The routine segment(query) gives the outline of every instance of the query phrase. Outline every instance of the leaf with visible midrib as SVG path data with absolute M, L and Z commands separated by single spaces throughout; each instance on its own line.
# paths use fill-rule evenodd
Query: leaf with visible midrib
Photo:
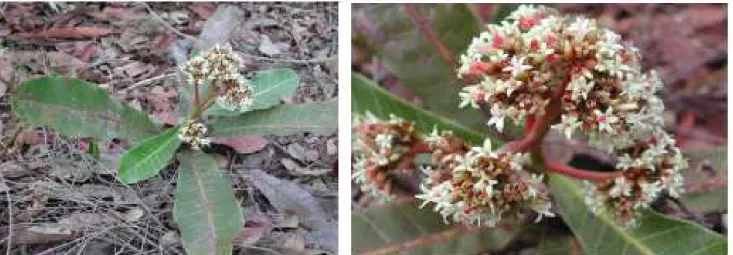
M 159 132 L 147 115 L 132 108 L 110 97 L 105 90 L 83 80 L 58 76 L 48 76 L 26 81 L 20 84 L 11 98 L 13 112 L 24 121 L 34 125 L 47 125 L 63 135 L 78 137 L 91 137 L 103 140 L 108 140 L 117 137 L 135 142 Z
M 320 134 L 330 134 L 336 131 L 337 123 L 337 103 L 335 100 L 326 102 L 318 102 L 290 105 L 282 105 L 278 107 L 268 109 L 249 112 L 244 114 L 232 117 L 222 117 L 214 118 L 210 126 L 212 131 L 210 137 L 226 137 L 238 135 L 253 134 L 265 134 L 284 135 L 302 132 L 308 132 Z
M 410 202 L 392 203 L 384 205 L 371 207 L 363 210 L 357 211 L 352 215 L 352 249 L 355 254 L 395 254 L 399 252 L 408 252 L 412 254 L 472 254 L 500 249 L 508 244 L 521 227 L 513 226 L 508 230 L 500 226 L 493 228 L 483 227 L 479 228 L 458 224 L 445 224 L 442 216 L 434 212 L 432 205 L 419 209 L 419 202 Z
M 216 162 L 213 158 L 199 151 L 185 150 L 181 153 L 174 208 L 174 218 L 181 232 L 182 243 L 187 253 L 192 255 L 231 254 L 233 245 L 232 240 L 240 231 L 244 223 L 243 214 L 230 183 L 226 180 L 220 171 Z
M 585 192 L 580 182 L 558 174 L 549 174 L 550 178 L 549 183 L 554 199 L 554 206 L 560 213 L 565 221 L 582 243 L 585 252 L 589 254 L 610 254 L 623 255 L 627 254 L 702 255 L 727 254 L 727 242 L 724 237 L 701 226 L 684 221 L 670 218 L 650 210 L 644 210 L 638 227 L 625 229 L 612 217 L 606 214 L 595 216 L 584 202 Z
M 352 113 L 364 115 L 368 111 L 382 119 L 389 119 L 390 114 L 394 114 L 399 117 L 409 120 L 414 121 L 416 130 L 428 135 L 436 126 L 439 130 L 451 130 L 457 135 L 464 138 L 476 145 L 483 145 L 483 139 L 489 139 L 457 123 L 450 119 L 445 118 L 419 108 L 396 97 L 385 90 L 372 81 L 357 73 L 352 73 Z M 494 145 L 499 146 L 500 141 L 491 139 Z
M 488 130 L 485 117 L 478 110 L 464 109 L 458 109 L 459 101 L 458 93 L 461 89 L 461 82 L 456 76 L 455 70 L 458 66 L 451 66 L 443 61 L 436 52 L 436 46 L 430 42 L 406 13 L 403 7 L 397 4 L 383 4 L 364 8 L 363 13 L 375 28 L 384 33 L 385 41 L 378 41 L 380 37 L 368 38 L 367 41 L 374 41 L 374 48 L 385 63 L 385 67 L 400 79 L 401 83 L 421 98 L 425 108 L 442 116 L 451 118 L 468 127 L 484 131 Z M 445 48 L 451 53 L 456 61 L 469 45 L 473 37 L 478 35 L 480 31 L 480 22 L 474 16 L 466 4 L 452 3 L 450 4 L 411 4 L 427 21 L 425 25 L 431 27 Z
M 299 86 L 299 76 L 292 69 L 282 68 L 278 69 L 273 69 L 260 72 L 250 81 L 253 89 L 253 103 L 252 108 L 241 112 L 231 111 L 223 108 L 217 104 L 212 105 L 210 109 L 207 110 L 207 114 L 218 116 L 232 116 L 242 114 L 254 110 L 266 109 L 274 107 L 281 104 L 281 99 L 286 96 L 293 95 Z
M 138 181 L 146 179 L 155 175 L 163 168 L 167 165 L 175 153 L 181 142 L 177 135 L 180 127 L 169 128 L 165 133 L 147 139 L 142 142 L 125 153 L 121 159 L 117 177 L 124 183 L 134 183 Z
M 253 97 L 254 95 L 253 109 L 266 109 L 280 104 L 282 98 L 289 95 L 293 95 L 296 91 L 300 83 L 298 75 L 291 69 L 280 68 L 282 69 L 275 69 L 259 72 L 251 81 L 254 92 Z

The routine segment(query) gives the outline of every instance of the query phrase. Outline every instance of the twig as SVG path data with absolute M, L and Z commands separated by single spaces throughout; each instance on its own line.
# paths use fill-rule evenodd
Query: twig
M 303 59 L 278 59 L 253 55 L 241 52 L 237 52 L 241 55 L 246 58 L 249 58 L 257 60 L 263 60 L 267 61 L 278 62 L 298 64 L 304 64 L 321 63 L 336 60 L 337 58 L 338 57 L 318 58 L 301 60 Z
M 14 145 L 16 140 L 19 135 L 23 130 L 26 126 L 22 123 L 18 123 L 12 135 L 8 140 L 5 145 L 5 146 L 1 152 L 0 150 L 0 158 L 1 158 L 5 157 L 9 150 Z
M 453 58 L 453 55 L 443 44 L 439 39 L 435 31 L 428 20 L 411 4 L 403 4 L 403 7 L 406 13 L 412 20 L 421 32 L 426 38 L 426 39 L 436 47 L 439 56 L 449 67 L 454 68 L 458 66 Z
M 10 192 L 10 191 L 9 187 L 6 191 L 6 195 L 8 206 L 8 235 L 7 240 L 6 255 L 10 255 L 11 253 L 13 233 L 13 215 L 12 200 Z M 2 175 L 0 173 L 0 183 L 6 183 L 6 181 Z
M 134 84 L 127 87 L 118 91 L 117 92 L 117 93 L 121 93 L 126 91 L 131 90 L 142 85 L 148 84 L 148 83 L 164 79 L 176 75 L 173 73 L 168 73 L 164 74 L 146 79 L 139 81 Z
M 171 25 L 161 17 L 154 11 L 152 9 L 147 3 L 142 3 L 151 15 L 155 18 L 161 23 L 173 32 L 178 35 L 185 38 L 190 39 L 194 41 L 199 41 L 199 39 L 197 38 L 183 33 L 178 30 Z

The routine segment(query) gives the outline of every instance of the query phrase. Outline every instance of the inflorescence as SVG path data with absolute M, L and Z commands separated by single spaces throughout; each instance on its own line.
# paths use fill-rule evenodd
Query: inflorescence
M 354 129 L 355 133 L 354 148 L 356 159 L 354 166 L 355 172 L 353 178 L 362 185 L 363 190 L 381 198 L 388 199 L 393 196 L 393 175 L 402 168 L 410 167 L 404 163 L 412 160 L 408 154 L 414 143 L 418 141 L 417 136 L 414 131 L 413 123 L 392 115 L 389 121 L 383 121 L 368 113 L 363 120 L 356 119 Z
M 180 132 L 177 137 L 182 141 L 188 143 L 191 147 L 195 149 L 199 149 L 204 146 L 208 146 L 210 144 L 210 140 L 204 137 L 208 129 L 201 123 L 193 122 L 189 122 L 184 126 L 182 127 Z
M 244 111 L 249 110 L 252 105 L 253 97 L 253 89 L 248 80 L 243 77 L 239 72 L 243 65 L 243 60 L 235 53 L 229 45 L 216 45 L 216 46 L 189 60 L 181 69 L 187 77 L 188 82 L 198 87 L 206 85 L 213 86 L 223 93 L 217 97 L 216 101 L 218 105 L 228 110 L 235 111 Z
M 469 84 L 459 95 L 461 99 L 460 107 L 489 105 L 492 116 L 488 124 L 502 131 L 506 118 L 520 124 L 530 115 L 543 116 L 551 103 L 556 102 L 559 118 L 553 118 L 552 128 L 564 134 L 570 139 L 577 130 L 587 135 L 592 146 L 621 155 L 617 168 L 624 173 L 614 181 L 599 182 L 587 200 L 595 208 L 613 208 L 623 223 L 631 224 L 638 208 L 645 207 L 664 190 L 673 196 L 682 191 L 680 169 L 686 167 L 686 162 L 670 137 L 662 129 L 664 104 L 656 94 L 663 86 L 656 72 L 643 73 L 641 69 L 639 50 L 611 30 L 600 28 L 595 20 L 582 17 L 560 16 L 556 10 L 542 6 L 522 5 L 498 25 L 492 24 L 471 43 L 466 53 L 462 55 L 458 76 Z
M 423 206 L 434 202 L 434 209 L 443 216 L 445 220 L 470 224 L 495 226 L 502 217 L 508 215 L 518 215 L 532 209 L 541 216 L 555 216 L 550 211 L 550 201 L 542 181 L 542 175 L 532 174 L 528 170 L 524 154 L 492 151 L 491 144 L 487 139 L 482 147 L 471 147 L 460 138 L 449 133 L 435 131 L 428 136 L 417 133 L 412 122 L 392 115 L 389 120 L 381 120 L 368 113 L 365 118 L 356 120 L 354 148 L 356 160 L 354 164 L 355 173 L 353 177 L 366 191 L 383 198 L 389 198 L 393 196 L 394 175 L 401 170 L 415 170 L 414 157 L 417 153 L 431 154 L 431 162 L 421 167 L 426 176 L 420 187 L 420 193 L 416 197 L 424 201 Z
M 518 215 L 527 209 L 533 210 L 538 214 L 537 222 L 544 216 L 555 216 L 549 210 L 551 206 L 550 200 L 542 181 L 543 176 L 528 172 L 525 154 L 492 151 L 490 140 L 485 140 L 484 145 L 479 147 L 469 147 L 464 141 L 448 132 L 439 133 L 436 129 L 426 140 L 430 143 L 432 154 L 432 165 L 423 168 L 423 172 L 428 175 L 421 187 L 423 194 L 418 194 L 417 198 L 424 200 L 423 206 L 429 203 L 435 203 L 434 209 L 441 214 L 446 222 L 448 218 L 455 222 L 460 222 L 476 225 L 496 226 L 497 222 L 505 215 Z
M 253 103 L 253 89 L 248 80 L 240 74 L 240 70 L 243 66 L 243 61 L 232 49 L 230 45 L 215 45 L 214 47 L 189 60 L 181 68 L 181 70 L 187 78 L 188 83 L 192 85 L 198 99 L 198 93 L 200 88 L 209 88 L 211 102 L 194 102 L 200 104 L 195 106 L 207 108 L 211 103 L 215 102 L 222 108 L 232 111 L 241 112 L 250 110 Z M 206 132 L 206 127 L 201 123 L 190 122 L 182 128 L 179 137 L 182 141 L 188 143 L 194 148 L 198 149 L 209 144 L 209 140 L 203 136 Z

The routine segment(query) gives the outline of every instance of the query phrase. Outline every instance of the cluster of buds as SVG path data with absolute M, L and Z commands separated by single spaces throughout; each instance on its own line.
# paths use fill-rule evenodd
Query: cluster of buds
M 659 132 L 646 141 L 620 151 L 620 156 L 615 168 L 622 170 L 622 174 L 614 179 L 599 182 L 595 184 L 586 183 L 589 194 L 586 198 L 586 202 L 596 214 L 606 211 L 613 213 L 625 226 L 633 226 L 638 224 L 639 209 L 646 208 L 665 191 L 672 197 L 677 198 L 682 191 L 683 179 L 680 171 L 688 167 L 687 161 L 683 157 L 678 148 L 674 145 L 674 141 L 665 132 Z
M 489 123 L 501 131 L 506 117 L 520 124 L 528 114 L 543 115 L 548 104 L 554 99 L 561 103 L 561 122 L 552 127 L 571 137 L 575 129 L 589 135 L 593 144 L 604 145 L 604 149 L 624 148 L 633 144 L 633 140 L 649 134 L 650 127 L 660 124 L 663 107 L 660 99 L 654 94 L 662 85 L 656 73 L 642 74 L 639 51 L 633 45 L 622 42 L 619 35 L 610 30 L 598 28 L 595 20 L 578 17 L 561 16 L 552 8 L 523 5 L 499 25 L 492 24 L 472 42 L 467 51 L 461 58 L 459 77 L 470 83 L 460 94 L 462 107 L 486 104 L 490 106 L 492 115 Z
M 240 69 L 243 65 L 243 61 L 232 49 L 230 45 L 217 45 L 212 48 L 195 57 L 190 59 L 186 64 L 181 67 L 182 72 L 186 75 L 189 83 L 195 85 L 197 88 L 206 85 L 215 87 L 218 91 L 222 91 L 216 101 L 223 108 L 233 111 L 244 111 L 250 108 L 252 104 L 253 89 L 247 80 L 240 73 Z
M 189 122 L 184 126 L 182 127 L 177 137 L 182 141 L 189 144 L 193 149 L 199 149 L 203 146 L 207 146 L 210 144 L 210 140 L 204 136 L 206 135 L 207 129 L 204 124 L 195 122 Z
M 617 168 L 623 174 L 616 179 L 599 183 L 593 189 L 586 201 L 599 212 L 604 208 L 613 208 L 621 221 L 631 226 L 638 214 L 636 209 L 648 206 L 651 201 L 665 191 L 673 196 L 680 192 L 682 180 L 679 169 L 686 167 L 686 162 L 671 138 L 662 130 L 664 105 L 656 93 L 664 86 L 656 72 L 643 73 L 641 69 L 639 49 L 621 40 L 621 36 L 608 29 L 599 28 L 595 20 L 582 17 L 560 16 L 556 10 L 542 6 L 522 5 L 500 24 L 493 24 L 472 41 L 466 53 L 462 56 L 458 76 L 469 84 L 459 95 L 461 99 L 460 107 L 488 105 L 493 115 L 487 124 L 502 131 L 506 117 L 519 124 L 529 116 L 544 117 L 545 124 L 571 138 L 576 130 L 588 136 L 590 145 L 620 156 Z
M 379 119 L 367 112 L 365 118 L 355 120 L 355 130 L 354 151 L 356 159 L 353 165 L 355 172 L 352 178 L 361 185 L 363 190 L 377 197 L 387 200 L 394 196 L 393 192 L 394 176 L 398 171 L 412 167 L 411 151 L 415 143 L 419 141 L 414 131 L 413 123 L 393 115 L 386 121 Z
M 487 225 L 493 227 L 506 215 L 516 216 L 528 210 L 536 211 L 538 221 L 544 216 L 555 216 L 549 210 L 551 206 L 550 200 L 542 181 L 543 176 L 529 173 L 526 165 L 527 161 L 525 155 L 520 153 L 498 152 L 492 151 L 490 140 L 485 141 L 482 147 L 470 147 L 458 137 L 446 132 L 439 133 L 435 131 L 424 140 L 429 141 L 432 154 L 432 166 L 424 167 L 423 171 L 427 176 L 421 186 L 422 193 L 415 197 L 424 200 L 423 206 L 430 203 L 435 203 L 434 209 L 441 214 L 447 223 L 449 218 L 454 222 L 476 225 Z

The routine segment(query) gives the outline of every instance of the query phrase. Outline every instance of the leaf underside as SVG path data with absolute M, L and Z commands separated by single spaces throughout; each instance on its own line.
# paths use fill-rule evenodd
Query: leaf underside
M 205 255 L 212 254 L 219 255 L 232 253 L 233 246 L 232 240 L 241 230 L 244 223 L 244 217 L 231 185 L 224 177 L 220 171 L 216 162 L 213 158 L 199 151 L 185 150 L 181 154 L 178 175 L 174 208 L 174 218 L 181 232 L 182 243 L 187 253 L 191 255 Z
M 117 177 L 124 183 L 134 183 L 151 177 L 157 174 L 162 168 L 166 167 L 180 145 L 181 141 L 177 136 L 180 127 L 175 127 L 169 129 L 164 133 L 157 136 L 151 137 L 143 141 L 125 153 L 121 159 Z
M 356 212 L 352 216 L 352 248 L 355 254 L 394 254 L 398 252 L 406 252 L 412 254 L 475 254 L 481 252 L 497 250 L 507 245 L 521 228 L 504 229 L 500 227 L 492 228 L 485 227 L 479 228 L 471 228 L 458 224 L 445 224 L 441 216 L 433 211 L 432 206 L 419 208 L 419 202 L 403 202 L 376 206 Z M 420 245 L 411 246 L 419 242 Z M 405 245 L 411 245 L 408 249 Z
M 644 210 L 639 227 L 624 229 L 611 215 L 603 214 L 597 217 L 584 202 L 584 192 L 581 182 L 561 175 L 550 174 L 549 184 L 554 198 L 554 206 L 560 213 L 565 221 L 579 239 L 586 253 L 591 254 L 616 254 L 620 255 L 631 254 L 700 255 L 727 254 L 727 242 L 724 237 L 701 226 L 681 220 L 672 219 L 651 210 Z
M 222 117 L 214 118 L 210 126 L 212 131 L 210 137 L 229 137 L 238 135 L 253 134 L 266 135 L 264 134 L 284 135 L 305 132 L 328 135 L 336 131 L 338 106 L 337 102 L 334 100 L 325 102 L 317 102 L 289 105 L 283 105 L 268 109 L 249 112 L 241 115 L 230 117 Z
M 46 125 L 63 135 L 74 137 L 91 137 L 102 140 L 109 140 L 113 138 L 120 138 L 136 142 L 159 132 L 148 116 L 109 96 L 107 91 L 83 80 L 58 76 L 48 76 L 23 82 L 12 96 L 11 101 L 13 112 L 23 120 L 33 125 Z
M 456 76 L 456 66 L 451 66 L 440 58 L 436 51 L 436 45 L 430 42 L 406 13 L 403 7 L 396 4 L 386 4 L 364 8 L 364 14 L 379 31 L 384 31 L 388 39 L 387 43 L 378 41 L 374 47 L 385 62 L 385 67 L 398 77 L 404 86 L 408 88 L 420 98 L 424 104 L 425 108 L 442 116 L 448 117 L 468 127 L 482 131 L 487 131 L 486 118 L 477 110 L 458 109 L 459 101 L 458 93 L 461 88 L 461 82 Z M 427 21 L 424 25 L 431 27 L 442 44 L 454 57 L 456 63 L 459 57 L 466 49 L 474 36 L 478 36 L 480 29 L 480 24 L 466 4 L 453 3 L 451 4 L 411 4 Z

